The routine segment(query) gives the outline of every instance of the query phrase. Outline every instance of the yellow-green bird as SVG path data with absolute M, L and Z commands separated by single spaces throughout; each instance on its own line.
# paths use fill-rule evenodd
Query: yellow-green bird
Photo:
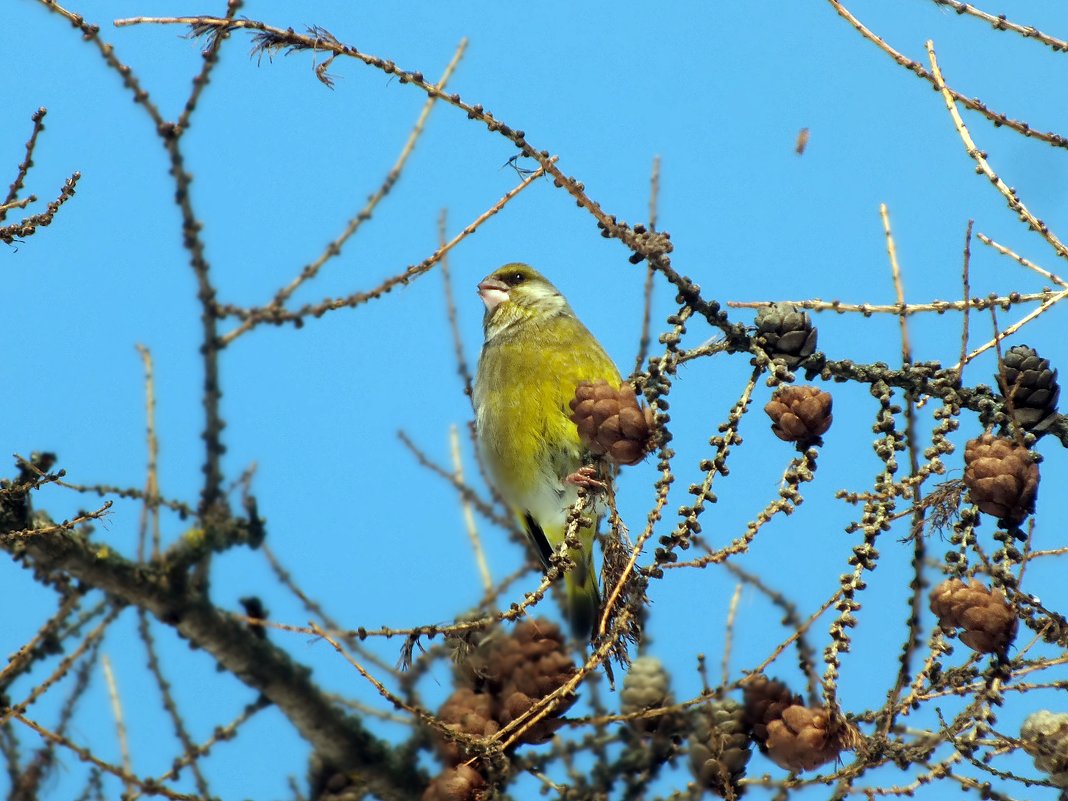
M 485 305 L 484 340 L 474 386 L 474 400 L 479 446 L 491 480 L 518 519 L 546 570 L 551 556 L 565 539 L 568 511 L 579 497 L 575 476 L 589 460 L 568 408 L 579 382 L 605 380 L 618 387 L 622 379 L 611 358 L 575 314 L 561 293 L 545 278 L 528 265 L 513 262 L 497 269 L 478 284 L 478 292 Z M 567 552 L 577 565 L 564 576 L 569 618 L 576 638 L 590 637 L 599 609 L 597 578 L 593 567 L 592 550 L 596 525 L 579 529 L 580 548 Z

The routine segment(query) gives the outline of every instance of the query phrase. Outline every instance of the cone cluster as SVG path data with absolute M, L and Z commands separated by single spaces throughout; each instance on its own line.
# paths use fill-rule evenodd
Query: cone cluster
M 1015 637 L 1018 620 L 1001 589 L 989 589 L 973 577 L 968 583 L 954 577 L 944 582 L 933 590 L 930 601 L 930 609 L 938 618 L 939 624 L 944 630 L 961 629 L 959 640 L 976 652 L 1002 654 Z
M 773 433 L 782 440 L 797 443 L 803 447 L 812 443 L 830 428 L 832 421 L 832 398 L 830 394 L 813 386 L 798 386 L 789 385 L 778 388 L 764 408 L 771 420 Z
M 439 712 L 439 717 L 456 731 L 479 737 L 492 735 L 525 713 L 538 701 L 548 695 L 574 676 L 576 668 L 566 649 L 565 640 L 558 627 L 549 621 L 539 619 L 521 621 L 510 634 L 500 632 L 487 640 L 458 669 L 459 686 L 447 700 Z M 560 716 L 576 701 L 574 696 L 567 697 L 548 715 L 523 733 L 518 743 L 539 744 L 550 739 L 561 724 Z M 457 742 L 441 742 L 440 753 L 448 765 L 456 764 L 466 758 Z
M 747 728 L 751 731 L 753 738 L 763 753 L 767 753 L 766 743 L 768 738 L 767 725 L 769 721 L 780 719 L 783 711 L 790 706 L 804 704 L 801 696 L 790 691 L 786 684 L 776 679 L 771 679 L 763 675 L 758 675 L 744 686 L 744 717 Z
M 769 758 L 781 767 L 796 772 L 814 769 L 837 758 L 843 747 L 842 737 L 843 731 L 841 724 L 832 718 L 828 711 L 823 709 L 811 709 L 802 705 L 792 705 L 783 710 L 780 718 L 767 722 L 768 736 L 766 744 Z
M 1033 756 L 1036 768 L 1048 774 L 1052 783 L 1061 788 L 1068 788 L 1068 714 L 1039 710 L 1026 718 L 1021 728 L 1020 738 L 1026 751 Z
M 632 385 L 625 383 L 617 389 L 612 387 L 604 379 L 594 383 L 582 381 L 577 388 L 575 396 L 569 403 L 572 412 L 570 418 L 578 428 L 582 440 L 594 455 L 605 456 L 618 464 L 633 465 L 641 461 L 653 448 L 654 419 L 650 409 L 639 404 Z
M 783 361 L 790 369 L 794 369 L 802 361 L 814 352 L 817 344 L 817 330 L 813 327 L 808 313 L 788 303 L 778 303 L 761 309 L 756 316 L 757 338 L 769 356 Z
M 747 764 L 751 756 L 751 740 L 747 730 L 745 709 L 732 699 L 722 699 L 698 708 L 692 718 L 689 756 L 692 775 L 705 788 L 731 801 L 741 796 L 740 780 L 744 777 Z
M 1010 401 L 1014 421 L 1023 429 L 1039 435 L 1045 432 L 1056 418 L 1059 395 L 1059 386 L 1057 382 L 1057 371 L 1052 369 L 1049 360 L 1040 357 L 1034 349 L 1024 345 L 1015 345 L 1004 354 L 999 373 L 996 377 L 1001 390 Z
M 993 516 L 1009 525 L 1018 526 L 1034 509 L 1039 481 L 1039 469 L 1028 449 L 1011 439 L 1003 438 L 988 433 L 966 443 L 964 482 L 970 493 L 971 500 L 985 513 Z
M 461 764 L 446 769 L 432 780 L 422 795 L 422 801 L 479 801 L 484 797 L 487 784 L 483 776 L 475 769 L 468 765 Z
M 814 769 L 837 758 L 843 749 L 852 747 L 859 735 L 851 725 L 826 710 L 806 707 L 800 696 L 792 693 L 784 683 L 760 675 L 745 686 L 745 719 L 760 749 L 774 762 L 782 768 L 795 772 Z

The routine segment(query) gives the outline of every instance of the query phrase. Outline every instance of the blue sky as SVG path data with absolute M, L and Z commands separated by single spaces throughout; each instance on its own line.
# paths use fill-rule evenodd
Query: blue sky
M 826 3 L 539 4 L 412 5 L 257 2 L 241 13 L 281 27 L 320 25 L 344 42 L 436 79 L 463 36 L 469 47 L 449 86 L 552 153 L 607 211 L 633 223 L 647 218 L 651 160 L 661 157 L 659 228 L 672 232 L 674 266 L 721 302 L 819 298 L 880 304 L 894 301 L 878 207 L 888 204 L 908 301 L 958 298 L 966 223 L 1056 273 L 1068 272 L 1045 243 L 1019 223 L 967 156 L 938 94 L 865 41 Z M 135 342 L 150 347 L 155 361 L 163 494 L 194 501 L 200 482 L 201 380 L 195 281 L 182 248 L 165 155 L 146 115 L 76 31 L 38 3 L 18 0 L 0 10 L 9 38 L 0 125 L 0 154 L 13 177 L 35 108 L 49 108 L 27 189 L 48 200 L 73 170 L 83 173 L 76 195 L 48 229 L 4 252 L 3 335 L 0 454 L 56 449 L 71 481 L 141 487 L 145 469 L 143 376 Z M 456 496 L 398 443 L 402 429 L 433 459 L 449 464 L 449 426 L 465 426 L 471 412 L 456 375 L 439 269 L 380 299 L 290 328 L 257 328 L 222 354 L 227 476 L 235 478 L 250 465 L 271 548 L 344 626 L 401 626 L 451 619 L 477 603 L 481 588 Z M 421 92 L 351 60 L 335 62 L 333 91 L 316 81 L 312 53 L 249 59 L 249 38 L 239 33 L 229 42 L 184 143 L 195 200 L 221 301 L 245 306 L 264 303 L 339 233 L 391 167 L 424 102 Z M 638 341 L 644 271 L 565 194 L 540 180 L 450 254 L 465 354 L 473 366 L 481 338 L 477 280 L 505 261 L 529 261 L 553 280 L 626 373 Z M 397 187 L 353 240 L 295 300 L 300 304 L 369 288 L 433 252 L 442 208 L 450 237 L 517 184 L 510 143 L 439 104 Z M 856 0 L 851 11 L 906 55 L 925 64 L 924 41 L 932 38 L 949 85 L 1039 129 L 1068 134 L 1068 91 L 1063 54 L 920 0 L 898 3 Z M 765 529 L 740 564 L 787 594 L 807 616 L 834 590 L 856 538 L 842 531 L 857 514 L 833 493 L 868 488 L 880 466 L 870 447 L 876 405 L 866 389 L 835 385 L 835 420 L 802 508 Z M 651 650 L 670 665 L 679 698 L 698 692 L 697 652 L 718 666 L 733 578 L 710 569 L 674 572 L 652 588 Z M 905 530 L 887 533 L 840 681 L 843 707 L 853 712 L 881 703 L 901 639 L 911 548 L 898 542 Z M 117 17 L 223 10 L 153 2 L 70 5 L 97 22 L 170 120 L 180 112 L 203 47 L 175 26 L 111 27 Z M 719 356 L 684 367 L 671 396 L 677 483 L 667 509 L 679 506 L 749 373 L 747 358 Z M 774 494 L 792 450 L 772 437 L 761 409 L 771 390 L 760 384 L 715 505 L 703 517 L 704 536 L 720 546 L 737 537 Z M 1066 154 L 968 114 L 971 135 L 1028 206 L 1064 238 L 1068 222 Z M 304 776 L 305 751 L 277 712 L 268 710 L 210 766 L 214 792 L 223 798 L 283 796 L 286 775 Z M 129 611 L 105 643 L 124 695 L 138 773 L 162 773 L 175 748 L 149 741 L 160 715 Z M 254 696 L 160 628 L 158 635 L 199 739 L 230 718 Z M 262 594 L 274 620 L 301 625 L 308 614 L 277 586 L 261 555 L 238 550 L 215 561 L 212 593 L 228 609 L 243 595 Z M 896 318 L 821 314 L 819 347 L 835 359 L 900 361 Z M 53 603 L 19 566 L 0 566 L 0 601 L 28 613 L 5 616 L 0 645 L 10 653 L 34 633 Z M 746 588 L 738 612 L 731 678 L 760 662 L 785 635 L 777 612 Z M 971 294 L 1038 291 L 1046 282 L 972 240 Z M 357 675 L 323 644 L 274 633 L 328 687 L 374 701 Z M 955 363 L 960 345 L 959 315 L 911 319 L 915 359 Z M 1065 483 L 1063 450 L 1045 441 L 1035 547 L 1059 545 L 1055 489 Z M 106 689 L 98 674 L 72 734 L 115 759 Z M 641 531 L 656 471 L 651 459 L 621 477 L 620 506 L 632 531 Z M 1057 366 L 1068 364 L 1063 309 L 1053 309 L 1014 340 L 1035 346 Z M 990 10 L 1068 37 L 1068 9 L 1058 3 L 1013 1 Z M 133 552 L 140 507 L 120 501 L 94 535 L 122 552 Z M 524 556 L 484 520 L 480 529 L 494 576 L 511 573 Z M 1033 592 L 1063 611 L 1065 598 L 1053 559 L 1028 567 Z M 37 501 L 59 519 L 96 501 L 50 487 Z M 1012 699 L 1004 714 L 1008 732 L 1041 701 L 1038 693 Z M 995 362 L 989 353 L 964 371 L 967 384 L 991 383 Z M 958 478 L 963 443 L 981 430 L 966 412 L 950 463 Z M 69 755 L 56 797 L 78 792 L 81 770 Z M 654 301 L 654 326 L 673 311 L 673 294 L 660 281 Z M 972 316 L 972 342 L 990 339 L 989 315 Z M 432 679 L 426 698 L 444 697 L 450 679 L 443 668 Z M 770 671 L 801 684 L 790 653 Z M 173 541 L 189 524 L 164 515 L 164 537 Z M 697 345 L 716 332 L 694 323 L 683 345 Z M 1011 787 L 1015 797 L 1054 798 L 1052 789 Z M 812 135 L 803 157 L 793 152 L 798 130 Z M 374 644 L 391 664 L 399 643 Z M 57 702 L 45 699 L 39 717 L 48 722 Z M 934 534 L 929 555 L 939 560 L 944 544 Z M 755 758 L 752 773 L 780 771 Z M 1026 313 L 1000 312 L 1002 327 Z M 477 473 L 465 439 L 465 471 Z M 822 649 L 827 620 L 812 635 Z

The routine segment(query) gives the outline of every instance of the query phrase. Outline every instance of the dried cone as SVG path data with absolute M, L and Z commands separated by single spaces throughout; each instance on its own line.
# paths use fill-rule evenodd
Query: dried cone
M 778 303 L 761 309 L 757 314 L 754 322 L 757 328 L 757 337 L 763 347 L 772 358 L 781 359 L 791 370 L 814 352 L 817 344 L 817 331 L 812 325 L 808 313 L 788 303 Z
M 963 631 L 958 637 L 965 645 L 980 653 L 1003 653 L 1015 636 L 1017 628 L 1017 619 L 1003 592 L 999 589 L 990 590 L 973 577 L 967 585 L 962 580 L 954 578 L 941 583 L 932 593 L 930 603 L 931 611 L 938 617 L 940 626 L 947 630 L 960 627 Z
M 573 677 L 577 671 L 559 628 L 553 623 L 540 619 L 521 621 L 510 634 L 501 634 L 489 640 L 472 654 L 461 671 L 461 678 L 475 693 L 491 698 L 494 719 L 502 727 L 524 714 L 537 702 L 557 689 Z M 552 712 L 524 732 L 519 742 L 533 744 L 547 742 L 562 724 L 560 718 L 576 700 L 575 695 L 569 695 L 556 705 Z
M 438 716 L 449 728 L 455 731 L 479 737 L 491 736 L 501 728 L 494 716 L 494 704 L 492 696 L 477 692 L 467 687 L 461 687 L 454 691 L 439 710 Z M 467 756 L 460 743 L 442 738 L 438 740 L 439 752 L 444 762 L 449 765 L 455 765 L 465 760 Z
M 1028 450 L 1014 441 L 987 433 L 966 443 L 964 482 L 970 492 L 971 499 L 981 511 L 1017 527 L 1034 509 L 1039 479 L 1039 468 Z
M 572 678 L 577 671 L 572 658 L 568 654 L 564 639 L 556 626 L 543 621 L 525 621 L 516 626 L 513 637 L 506 641 L 510 647 L 501 648 L 497 653 L 495 663 L 491 662 L 490 669 L 508 677 L 499 694 L 501 702 L 500 722 L 505 726 L 527 712 L 535 703 L 556 690 Z M 575 703 L 576 698 L 572 693 L 559 702 L 551 713 L 526 730 L 519 741 L 524 743 L 539 744 L 548 741 L 562 724 L 561 716 Z
M 765 411 L 771 419 L 773 432 L 781 439 L 807 446 L 828 430 L 832 422 L 832 398 L 830 394 L 813 386 L 780 386 L 765 407 Z
M 783 710 L 791 706 L 803 704 L 801 696 L 791 692 L 783 682 L 759 674 L 744 685 L 744 713 L 746 726 L 752 733 L 754 739 L 762 752 L 767 753 L 768 722 L 781 718 Z
M 595 383 L 583 382 L 576 389 L 575 396 L 569 403 L 572 413 L 570 418 L 577 426 L 582 440 L 594 455 L 602 455 L 619 464 L 630 465 L 637 464 L 652 450 L 654 422 L 651 410 L 639 404 L 632 386 L 625 383 L 616 390 L 602 379 Z
M 846 743 L 855 734 L 846 722 L 834 720 L 825 709 L 811 709 L 801 705 L 792 705 L 782 710 L 780 718 L 767 722 L 767 755 L 779 766 L 794 772 L 811 770 L 837 758 Z
M 693 716 L 689 746 L 690 765 L 693 776 L 703 787 L 731 801 L 741 795 L 740 780 L 745 774 L 746 766 L 751 756 L 751 741 L 746 731 L 745 712 L 741 705 L 728 699 L 713 702 L 697 710 Z
M 996 377 L 1002 392 L 1010 398 L 1015 422 L 1024 429 L 1039 435 L 1045 432 L 1056 417 L 1059 389 L 1057 381 L 1057 371 L 1052 369 L 1049 360 L 1040 357 L 1035 350 L 1025 345 L 1015 345 L 1004 354 L 1000 372 Z
M 670 706 L 673 702 L 670 690 L 670 678 L 659 659 L 651 656 L 642 656 L 633 661 L 623 683 L 620 695 L 621 711 L 624 715 L 634 715 L 650 710 Z M 664 720 L 664 715 L 655 717 L 633 718 L 628 721 L 634 729 L 643 734 L 655 734 Z
M 1048 774 L 1052 783 L 1060 788 L 1068 788 L 1068 714 L 1040 710 L 1027 717 L 1021 728 L 1021 740 L 1026 751 L 1033 756 L 1036 768 Z
M 468 765 L 460 765 L 448 768 L 432 780 L 422 795 L 422 801 L 479 801 L 486 796 L 487 785 L 485 779 L 472 767 Z

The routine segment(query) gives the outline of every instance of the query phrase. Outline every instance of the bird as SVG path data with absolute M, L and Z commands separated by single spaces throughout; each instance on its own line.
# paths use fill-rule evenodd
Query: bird
M 576 315 L 560 291 L 531 266 L 521 263 L 508 263 L 488 275 L 477 286 L 484 305 L 484 338 L 472 392 L 479 450 L 490 479 L 523 530 L 545 570 L 550 568 L 550 559 L 566 538 L 569 511 L 578 500 L 579 486 L 604 487 L 595 477 L 590 451 L 583 444 L 568 407 L 580 382 L 602 380 L 619 387 L 623 379 L 610 356 Z M 601 605 L 593 562 L 593 544 L 597 523 L 578 529 L 579 547 L 567 551 L 575 566 L 564 575 L 567 614 L 575 639 L 591 639 Z

